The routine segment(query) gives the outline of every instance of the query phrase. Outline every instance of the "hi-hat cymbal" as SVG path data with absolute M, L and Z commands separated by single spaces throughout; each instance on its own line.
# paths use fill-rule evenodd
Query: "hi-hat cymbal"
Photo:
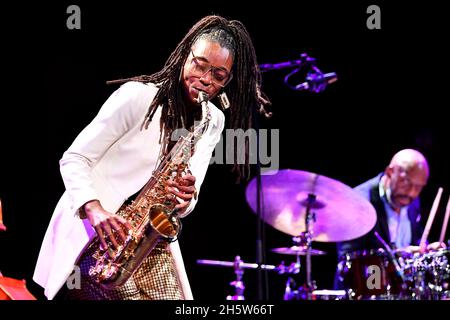
M 264 221 L 278 230 L 293 236 L 298 236 L 305 231 L 305 220 L 308 195 L 313 194 L 316 200 L 312 205 L 310 211 L 315 213 L 315 222 L 313 223 L 312 240 L 320 242 L 337 242 L 351 240 L 366 234 L 373 228 L 376 222 L 376 212 L 372 204 L 353 189 L 339 181 L 317 174 L 299 170 L 285 169 L 273 174 L 266 173 L 261 176 L 262 194 L 261 208 L 263 212 L 261 217 Z M 246 188 L 246 200 L 256 214 L 257 202 L 256 192 L 257 182 L 255 177 Z
M 306 255 L 307 250 L 305 246 L 293 246 L 291 247 L 287 247 L 275 248 L 270 251 L 281 254 L 292 255 Z M 324 255 L 327 253 L 326 252 L 314 249 L 310 249 L 311 255 Z

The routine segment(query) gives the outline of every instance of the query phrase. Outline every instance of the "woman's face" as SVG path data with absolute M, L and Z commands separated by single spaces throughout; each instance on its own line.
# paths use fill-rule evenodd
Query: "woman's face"
M 184 66 L 182 75 L 185 94 L 190 103 L 197 103 L 198 92 L 203 91 L 207 93 L 210 99 L 216 96 L 222 88 L 231 78 L 231 73 L 233 62 L 232 54 L 228 49 L 221 47 L 219 43 L 210 41 L 204 39 L 200 39 L 194 43 Z

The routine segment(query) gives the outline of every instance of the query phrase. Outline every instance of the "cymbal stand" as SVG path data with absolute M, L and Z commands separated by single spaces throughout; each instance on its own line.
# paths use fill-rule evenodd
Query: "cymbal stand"
M 279 274 L 285 273 L 293 275 L 300 273 L 301 267 L 300 252 L 296 256 L 296 262 L 287 267 L 283 265 L 279 267 Z M 282 300 L 293 300 L 298 297 L 298 292 L 291 289 L 296 287 L 296 283 L 294 279 L 290 276 L 289 276 L 286 283 L 285 292 Z M 293 241 L 295 246 L 299 246 L 303 245 L 301 237 L 293 237 Z
M 235 294 L 233 295 L 228 295 L 225 300 L 245 300 L 245 298 L 243 294 L 245 289 L 245 286 L 242 280 L 242 277 L 244 272 L 242 266 L 243 261 L 240 258 L 240 256 L 236 256 L 235 259 L 233 266 L 235 274 L 236 274 L 236 280 L 229 283 L 233 287 L 234 287 Z
M 313 224 L 316 220 L 315 213 L 311 212 L 311 208 L 316 200 L 316 195 L 312 194 L 308 194 L 305 219 L 305 231 L 303 234 L 304 239 L 306 242 L 306 287 L 308 300 L 312 300 L 312 293 L 315 289 L 315 283 L 312 281 L 311 276 L 312 267 L 311 264 L 311 254 L 312 242 Z
M 294 279 L 292 277 L 288 277 L 285 288 L 285 291 L 283 296 L 283 300 L 297 300 L 298 298 L 298 291 L 292 289 L 296 287 L 296 283 Z
M 292 264 L 291 267 L 291 273 L 296 274 L 300 272 L 301 266 L 300 253 L 299 251 L 296 255 L 296 260 L 295 264 Z M 294 246 L 299 247 L 303 246 L 304 244 L 302 237 L 293 237 Z

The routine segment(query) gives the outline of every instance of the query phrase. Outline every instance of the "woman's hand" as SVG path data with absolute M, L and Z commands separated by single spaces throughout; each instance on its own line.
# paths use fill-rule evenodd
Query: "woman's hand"
M 118 248 L 117 236 L 119 237 L 122 243 L 125 242 L 128 232 L 131 228 L 130 224 L 123 218 L 115 214 L 110 213 L 103 209 L 103 208 L 98 200 L 94 200 L 86 203 L 83 207 L 87 218 L 90 223 L 95 229 L 98 235 L 102 246 L 104 250 L 108 247 L 105 239 L 109 239 L 115 248 Z
M 196 179 L 193 175 L 189 174 L 184 175 L 179 183 L 172 180 L 166 182 L 168 187 L 167 191 L 176 197 L 179 203 L 174 207 L 179 211 L 183 212 L 189 205 L 192 198 L 197 198 L 197 192 L 195 187 L 195 183 Z

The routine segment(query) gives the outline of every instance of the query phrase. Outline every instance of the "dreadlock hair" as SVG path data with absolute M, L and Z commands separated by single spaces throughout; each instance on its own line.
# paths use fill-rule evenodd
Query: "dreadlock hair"
M 173 130 L 186 126 L 187 117 L 180 84 L 180 77 L 185 63 L 190 53 L 191 48 L 197 40 L 202 39 L 217 42 L 223 47 L 229 49 L 233 56 L 233 78 L 224 89 L 230 101 L 228 128 L 233 129 L 241 129 L 245 131 L 252 127 L 254 110 L 267 114 L 263 106 L 270 104 L 270 102 L 261 91 L 261 76 L 256 57 L 255 51 L 250 37 L 245 27 L 239 20 L 228 20 L 218 15 L 211 15 L 201 19 L 192 27 L 170 55 L 164 66 L 160 71 L 150 75 L 145 75 L 127 79 L 114 80 L 108 83 L 117 83 L 129 81 L 152 82 L 158 85 L 159 89 L 150 106 L 143 125 L 146 129 L 158 107 L 162 105 L 161 122 L 161 132 L 164 132 L 163 143 L 163 150 L 167 149 L 167 142 Z M 246 141 L 245 150 L 245 164 L 238 164 L 236 160 L 233 166 L 233 171 L 237 173 L 237 182 L 244 177 L 248 179 L 250 174 L 248 141 Z

